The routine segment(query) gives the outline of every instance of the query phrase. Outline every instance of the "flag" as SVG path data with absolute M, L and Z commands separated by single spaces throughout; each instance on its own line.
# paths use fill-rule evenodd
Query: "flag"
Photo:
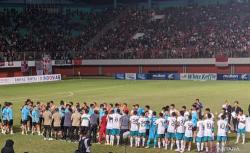
M 81 65 L 82 64 L 82 60 L 80 59 L 74 59 L 73 62 L 74 65 Z
M 215 65 L 218 67 L 227 67 L 228 65 L 228 57 L 225 55 L 217 55 L 215 58 Z
M 0 61 L 0 67 L 3 66 L 5 66 L 5 61 Z
M 29 67 L 28 66 L 28 61 L 25 61 L 25 60 L 21 62 L 21 71 L 24 72 L 28 72 Z
M 52 61 L 49 55 L 44 55 L 44 56 L 41 61 L 43 69 L 43 74 L 47 74 L 46 75 L 48 74 L 52 74 Z

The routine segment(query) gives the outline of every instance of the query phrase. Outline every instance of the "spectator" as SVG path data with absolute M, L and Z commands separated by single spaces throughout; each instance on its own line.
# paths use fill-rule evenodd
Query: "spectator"
M 240 111 L 242 110 L 240 106 L 239 107 L 239 102 L 237 101 L 234 102 L 234 107 L 232 109 L 232 115 L 233 119 L 232 120 L 235 133 L 237 131 L 238 123 L 237 117 Z
M 9 139 L 7 140 L 6 141 L 5 146 L 2 148 L 1 153 L 14 153 L 14 147 L 13 149 L 14 143 L 14 141 L 10 139 Z
M 91 151 L 90 146 L 91 148 L 91 140 L 87 137 L 87 133 L 83 131 L 82 131 L 80 136 L 79 147 L 78 145 L 78 150 L 75 151 L 75 153 L 90 153 Z
M 52 114 L 49 109 L 51 108 L 48 106 L 47 105 L 46 110 L 43 114 L 44 124 L 44 140 L 52 140 L 51 129 L 52 118 Z
M 124 143 L 123 140 L 123 134 L 129 131 L 129 114 L 128 116 L 129 110 L 125 110 L 124 113 L 121 118 L 121 129 L 120 136 L 121 144 Z
M 97 141 L 97 136 L 96 136 L 99 123 L 99 117 L 98 112 L 96 109 L 94 112 L 90 117 L 90 136 L 92 140 L 92 142 L 96 143 Z

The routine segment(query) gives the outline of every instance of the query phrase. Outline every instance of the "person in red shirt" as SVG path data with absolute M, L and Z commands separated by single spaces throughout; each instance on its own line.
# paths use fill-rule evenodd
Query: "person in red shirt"
M 124 112 L 129 112 L 129 109 L 127 103 L 123 103 L 122 110 Z
M 103 117 L 102 115 L 101 121 L 99 125 L 99 141 L 98 139 L 99 143 L 102 143 L 102 141 L 105 137 L 106 135 L 106 131 L 107 119 L 108 111 L 105 111 L 105 113 Z

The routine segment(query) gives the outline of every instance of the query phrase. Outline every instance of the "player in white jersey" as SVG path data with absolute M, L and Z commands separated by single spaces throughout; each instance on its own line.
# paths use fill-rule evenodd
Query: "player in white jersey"
M 186 120 L 184 116 L 184 111 L 180 111 L 179 116 L 177 118 L 177 122 L 176 137 L 176 143 L 177 149 L 174 151 L 180 151 L 184 144 L 184 140 L 185 128 L 184 129 L 185 120 Z
M 139 129 L 138 124 L 139 116 L 137 116 L 137 111 L 134 111 L 132 116 L 130 118 L 130 146 L 133 147 L 133 141 L 135 138 L 135 146 L 138 147 L 139 147 L 138 144 L 139 144 L 138 141 L 139 140 L 138 137 L 138 131 Z
M 211 118 L 215 123 L 215 117 L 213 113 L 211 112 L 210 108 L 206 108 L 205 111 L 205 116 L 207 119 L 207 114 L 211 114 Z M 213 127 L 212 134 L 212 138 L 213 142 L 215 140 L 214 136 L 215 137 L 214 129 Z
M 114 114 L 114 110 L 112 110 L 108 116 L 107 114 L 107 118 L 106 133 L 106 145 L 109 145 L 110 143 L 110 138 L 112 133 L 113 123 L 113 116 L 112 115 Z
M 211 119 L 214 120 L 215 119 L 214 115 L 211 111 L 210 108 L 206 108 L 205 111 L 205 115 L 206 113 L 205 117 L 207 118 L 207 115 L 210 114 L 211 114 Z
M 176 124 L 177 120 L 176 116 L 178 115 L 174 112 L 170 115 L 172 116 L 168 118 L 168 126 L 167 130 L 166 139 L 165 149 L 167 149 L 168 145 L 169 144 L 171 143 L 170 149 L 172 150 L 175 142 L 174 141 L 176 129 Z
M 113 123 L 112 130 L 110 138 L 110 144 L 113 145 L 114 145 L 114 140 L 116 136 L 117 141 L 117 145 L 119 145 L 120 140 L 120 136 L 121 120 L 121 114 L 120 109 L 117 109 L 115 114 L 114 112 L 111 116 L 113 119 Z
M 199 119 L 197 123 L 197 129 L 196 140 L 197 150 L 198 152 L 203 151 L 204 145 L 204 125 L 203 116 L 199 116 Z
M 223 114 L 217 122 L 218 129 L 217 132 L 217 152 L 221 152 L 219 151 L 224 152 L 225 150 L 225 144 L 227 140 L 227 130 L 228 126 L 229 126 L 227 121 L 225 120 L 226 116 L 224 115 Z M 221 148 L 220 146 L 221 143 Z
M 145 146 L 146 136 L 146 132 L 147 126 L 149 123 L 149 119 L 146 117 L 144 111 L 141 115 L 141 116 L 138 121 L 139 125 L 139 129 L 138 138 L 140 140 L 136 140 L 138 141 L 136 142 L 140 144 L 137 144 L 139 147 L 142 140 L 142 144 L 143 148 Z
M 207 151 L 212 150 L 212 146 L 213 142 L 212 144 L 213 138 L 211 137 L 213 137 L 214 121 L 213 122 L 212 116 L 209 112 L 207 115 L 207 117 L 204 121 L 203 124 L 204 122 L 204 140 L 206 148 L 206 152 L 209 152 Z
M 188 117 L 190 116 L 190 112 L 187 110 L 186 106 L 182 106 L 182 110 L 184 113 L 185 121 L 188 121 Z
M 239 121 L 238 125 L 237 136 L 236 144 L 239 143 L 240 136 L 242 136 L 242 144 L 245 144 L 245 140 L 246 126 L 246 117 L 243 113 L 243 110 L 240 110 L 238 115 L 237 117 L 238 123 Z
M 192 116 L 190 115 L 188 119 L 189 119 L 189 120 L 185 122 L 184 127 L 185 131 L 184 140 L 184 144 L 182 148 L 181 147 L 181 152 L 184 152 L 185 150 L 186 145 L 188 144 L 188 151 L 192 150 L 191 149 L 191 144 L 193 140 L 193 129 Z
M 89 130 L 90 122 L 90 115 L 88 113 L 90 112 L 88 110 L 84 110 L 82 115 L 81 118 L 81 131 L 85 131 L 85 132 Z
M 156 122 L 157 130 L 157 134 L 158 144 L 158 148 L 161 148 L 161 141 L 164 147 L 165 146 L 165 142 L 164 138 L 165 130 L 166 124 L 165 126 L 166 122 L 165 119 L 163 117 L 163 113 L 159 113 L 159 117 L 156 121 L 155 124 Z
M 224 114 L 226 114 L 226 109 L 224 108 L 222 108 L 221 111 L 218 116 L 218 119 L 221 119 L 222 115 L 225 115 L 225 118 L 226 116 L 225 120 L 227 120 L 227 116 Z

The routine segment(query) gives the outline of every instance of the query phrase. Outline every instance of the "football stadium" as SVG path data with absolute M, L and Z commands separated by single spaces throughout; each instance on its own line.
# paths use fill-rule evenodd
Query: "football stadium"
M 248 153 L 250 148 L 250 71 L 250 0 L 245 0 L 0 0 L 0 147 L 1 153 L 149 153 L 153 152 L 162 153 L 189 152 L 224 153 Z

